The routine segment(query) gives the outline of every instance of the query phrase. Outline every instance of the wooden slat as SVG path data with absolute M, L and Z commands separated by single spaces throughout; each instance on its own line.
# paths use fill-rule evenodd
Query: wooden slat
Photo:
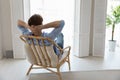
M 31 47 L 33 51 L 36 58 L 38 64 L 41 64 L 41 62 L 37 51 L 35 47 L 33 39 L 29 39 L 32 41 L 30 48 Z
M 45 42 L 44 44 L 45 39 L 43 40 L 42 41 L 43 45 L 45 53 L 46 53 L 46 57 L 48 61 L 48 62 L 50 65 L 48 66 L 51 66 L 51 61 L 49 56 L 48 55 L 48 51 L 47 53 Z
M 41 47 L 43 45 L 41 44 L 40 46 L 39 41 L 40 40 L 37 40 L 38 46 L 38 51 L 39 49 L 41 53 L 38 53 L 42 55 L 41 57 L 42 57 L 41 61 L 43 66 L 47 66 L 46 62 L 45 61 L 45 57 Z M 43 65 L 43 63 L 42 59 L 44 59 L 45 65 Z

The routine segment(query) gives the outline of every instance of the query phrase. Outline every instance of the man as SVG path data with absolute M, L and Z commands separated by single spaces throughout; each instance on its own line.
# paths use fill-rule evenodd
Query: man
M 64 20 L 60 20 L 48 23 L 43 25 L 43 19 L 39 14 L 35 14 L 31 16 L 28 21 L 28 24 L 21 20 L 18 20 L 18 27 L 22 33 L 22 34 L 26 35 L 30 35 L 39 36 L 51 38 L 53 40 L 55 40 L 58 45 L 62 48 L 63 48 L 64 41 L 63 38 L 64 37 L 62 33 L 61 32 L 65 24 Z M 48 29 L 49 28 L 54 28 L 50 33 L 42 32 L 43 29 Z M 60 55 L 59 52 L 56 47 L 54 47 L 55 53 L 59 56 Z

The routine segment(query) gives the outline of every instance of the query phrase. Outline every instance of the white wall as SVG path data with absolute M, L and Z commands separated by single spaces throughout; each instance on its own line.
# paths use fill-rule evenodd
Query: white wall
M 11 26 L 12 32 L 12 37 L 13 41 L 12 39 L 13 43 L 13 50 L 14 58 L 25 58 L 24 47 L 23 45 L 25 44 L 20 40 L 19 35 L 20 37 L 21 33 L 18 29 L 17 27 L 17 23 L 18 19 L 24 20 L 24 10 L 23 6 L 24 8 L 23 1 L 24 0 L 10 0 L 11 8 L 11 19 L 12 23 L 11 21 L 12 27 Z
M 75 7 L 74 11 L 75 9 L 74 13 L 74 17 L 75 15 L 74 20 L 74 35 L 73 39 L 74 37 L 73 44 L 73 54 L 77 56 L 79 56 L 80 49 L 78 48 L 80 48 L 79 43 L 80 35 L 79 37 L 79 32 L 80 28 L 79 30 L 80 22 L 80 17 L 81 13 L 80 15 L 80 10 L 81 6 L 80 8 L 81 1 L 79 0 L 75 0 Z
M 93 34 L 94 32 L 93 37 L 93 56 L 104 56 L 105 50 L 105 36 L 106 24 L 105 26 L 106 19 L 107 5 L 107 0 L 95 0 L 94 4 L 95 2 L 94 7 L 94 13 L 93 17 L 94 15 L 93 19 L 94 17 L 93 22 L 94 20 L 93 25 Z
M 74 47 L 75 55 L 77 54 L 78 57 L 83 57 L 91 55 L 96 56 L 104 56 L 105 50 L 105 27 L 106 13 L 106 9 L 107 7 L 106 2 L 107 0 L 79 0 L 81 1 L 76 0 L 76 4 L 75 17 L 75 22 L 74 33 L 75 31 L 74 37 L 75 41 L 74 39 Z
M 12 39 L 11 26 L 11 20 L 10 7 L 10 2 L 9 1 L 11 0 L 0 0 L 0 4 L 1 10 L 0 11 L 1 15 L 0 13 L 1 19 L 0 17 L 1 21 L 1 26 L 0 24 L 1 28 L 0 30 L 2 31 L 0 31 L 2 34 L 1 36 L 0 34 L 0 39 L 2 39 L 2 50 L 5 56 L 5 52 L 8 50 L 12 50 Z
M 90 27 L 91 13 L 91 0 L 79 0 L 81 1 L 77 0 L 76 0 L 75 5 L 76 5 L 75 8 L 76 6 L 75 13 L 75 19 L 74 34 L 74 51 L 76 56 L 81 57 L 89 56 L 89 43 L 90 31 Z
M 21 34 L 18 30 L 16 26 L 17 26 L 17 20 L 20 19 L 24 20 L 24 11 L 23 6 L 24 8 L 23 4 L 23 0 L 0 0 L 0 10 L 1 8 L 0 12 L 1 22 L 0 20 L 1 25 L 0 23 L 1 30 L 0 28 L 1 31 L 0 31 L 2 34 L 0 36 L 0 42 L 1 40 L 0 47 L 0 51 L 2 51 L 2 54 L 5 56 L 6 51 L 11 50 L 13 50 L 14 58 L 24 58 L 25 56 L 23 52 L 23 45 L 22 47 L 20 41 L 19 37 Z
M 24 6 L 23 2 L 23 0 L 0 0 L 0 58 L 1 58 L 3 54 L 5 57 L 6 51 L 10 50 L 14 50 L 13 51 L 14 58 L 25 58 L 24 50 L 23 49 L 23 45 L 19 37 L 21 34 L 17 28 L 17 20 L 19 19 L 23 20 L 29 17 L 29 11 L 28 13 L 27 9 L 29 6 L 28 7 Z M 29 0 L 25 0 L 24 2 L 28 5 Z M 24 7 L 26 8 L 24 10 L 23 6 Z M 24 16 L 25 13 L 25 18 Z
M 2 32 L 1 31 L 3 30 L 0 29 L 0 58 L 1 60 L 3 56 L 2 51 L 2 34 L 1 36 Z M 1 29 L 1 19 L 0 21 L 0 27 Z M 0 16 L 0 18 L 1 18 L 1 17 Z
M 2 16 L 0 15 L 0 29 L 1 27 L 0 32 L 0 60 L 2 57 Z M 0 13 L 1 15 L 1 0 L 0 2 Z

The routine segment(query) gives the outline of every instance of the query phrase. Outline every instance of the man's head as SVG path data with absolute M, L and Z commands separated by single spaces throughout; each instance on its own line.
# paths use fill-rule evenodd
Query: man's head
M 34 26 L 41 25 L 42 25 L 43 19 L 39 14 L 35 14 L 33 15 L 29 18 L 28 23 L 29 26 L 34 25 Z

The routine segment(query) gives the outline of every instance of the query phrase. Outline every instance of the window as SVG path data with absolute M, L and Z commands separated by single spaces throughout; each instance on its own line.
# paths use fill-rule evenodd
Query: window
M 43 24 L 49 22 L 57 20 L 61 20 L 61 19 L 65 20 L 65 26 L 63 30 L 63 33 L 65 37 L 64 36 L 65 43 L 64 41 L 65 45 L 72 45 L 73 33 L 74 17 L 74 0 L 30 0 L 30 9 L 31 7 L 30 12 L 31 16 L 32 15 L 36 13 L 41 15 L 42 17 L 43 15 L 44 22 L 43 20 Z M 48 32 L 52 30 L 50 29 L 47 30 Z

